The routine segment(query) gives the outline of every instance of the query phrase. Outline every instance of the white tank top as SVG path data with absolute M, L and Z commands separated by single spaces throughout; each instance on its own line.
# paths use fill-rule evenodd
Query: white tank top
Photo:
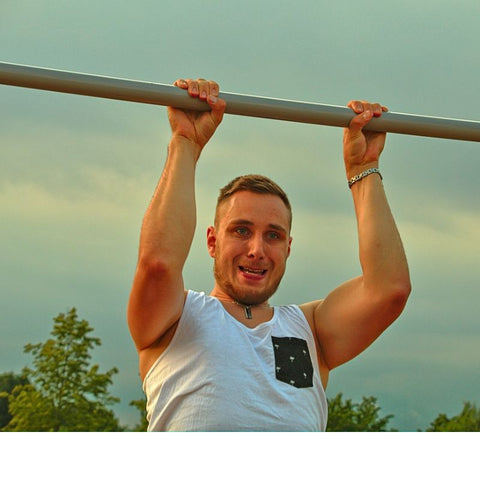
M 272 319 L 252 329 L 248 328 L 229 314 L 217 298 L 189 290 L 181 318 L 174 336 L 169 345 L 152 366 L 144 379 L 143 388 L 147 397 L 147 418 L 150 431 L 325 431 L 327 419 L 327 403 L 319 373 L 315 342 L 308 322 L 298 306 L 275 307 Z

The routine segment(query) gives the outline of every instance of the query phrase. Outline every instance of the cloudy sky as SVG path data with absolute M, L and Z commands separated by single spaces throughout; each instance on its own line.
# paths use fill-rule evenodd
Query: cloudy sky
M 285 0 L 122 1 L 2 0 L 0 7 L 0 61 L 171 84 L 178 77 L 204 77 L 216 79 L 224 91 L 340 105 L 353 98 L 380 101 L 396 112 L 479 120 L 478 80 L 480 73 L 478 46 L 480 7 L 478 0 L 368 1 Z M 136 261 L 141 220 L 162 169 L 170 132 L 165 108 L 146 105 L 0 86 L 0 131 L 1 153 L 0 196 L 0 372 L 19 371 L 31 360 L 23 351 L 25 343 L 44 341 L 52 328 L 52 318 L 74 306 L 91 324 L 104 344 L 93 353 L 103 370 L 118 366 L 112 391 L 123 400 L 115 409 L 123 424 L 136 424 L 139 414 L 127 403 L 142 396 L 135 349 L 127 331 L 125 310 Z M 385 414 L 395 415 L 389 426 L 406 431 L 424 430 L 439 413 L 457 414 L 466 400 L 480 403 L 480 324 L 478 303 L 480 226 L 478 184 L 480 169 L 478 143 L 390 134 L 381 161 L 385 187 L 407 251 L 414 290 L 403 316 L 367 351 L 332 373 L 327 396 L 340 392 L 356 401 L 374 395 Z M 227 115 L 213 141 L 205 149 L 198 170 L 198 228 L 185 273 L 187 287 L 207 291 L 212 288 L 211 261 L 205 249 L 205 229 L 211 222 L 217 190 L 235 175 L 254 172 L 269 175 L 286 189 L 294 206 L 293 249 L 284 281 L 275 298 L 275 303 L 298 303 L 323 297 L 334 287 L 359 273 L 355 220 L 342 163 L 341 129 Z

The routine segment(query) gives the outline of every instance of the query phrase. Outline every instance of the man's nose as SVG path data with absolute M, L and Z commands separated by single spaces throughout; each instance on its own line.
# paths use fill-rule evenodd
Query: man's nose
M 248 256 L 252 258 L 264 258 L 265 254 L 264 245 L 264 240 L 262 236 L 263 235 L 253 235 L 250 240 L 249 245 L 249 249 Z

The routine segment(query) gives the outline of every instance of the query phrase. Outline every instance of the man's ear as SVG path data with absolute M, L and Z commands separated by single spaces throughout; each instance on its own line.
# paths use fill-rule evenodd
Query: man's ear
M 291 250 L 292 237 L 290 237 L 289 240 L 288 244 L 287 259 L 290 256 Z
M 207 245 L 208 251 L 211 257 L 215 259 L 216 240 L 216 236 L 215 227 L 211 226 L 207 228 Z

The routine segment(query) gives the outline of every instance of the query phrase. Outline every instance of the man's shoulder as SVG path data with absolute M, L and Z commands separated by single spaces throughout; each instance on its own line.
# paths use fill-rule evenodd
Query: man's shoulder
M 307 319 L 309 315 L 313 317 L 315 310 L 322 304 L 324 300 L 320 299 L 321 300 L 316 300 L 301 304 L 299 304 L 299 307 L 307 317 Z
M 199 309 L 207 308 L 211 307 L 215 308 L 218 304 L 218 299 L 215 297 L 204 292 L 190 289 L 185 291 L 185 301 L 183 309 L 183 313 L 186 311 L 194 310 L 195 311 Z
M 322 304 L 324 300 L 322 299 L 320 300 L 316 300 L 308 302 L 301 304 L 288 304 L 276 305 L 276 309 L 277 308 L 284 310 L 296 309 L 300 309 L 303 314 L 309 322 L 314 319 L 314 315 L 317 308 Z
M 317 310 L 323 302 L 325 300 L 321 299 L 322 300 L 316 300 L 301 304 L 299 306 L 306 318 L 315 336 L 316 336 L 316 319 L 315 314 Z

